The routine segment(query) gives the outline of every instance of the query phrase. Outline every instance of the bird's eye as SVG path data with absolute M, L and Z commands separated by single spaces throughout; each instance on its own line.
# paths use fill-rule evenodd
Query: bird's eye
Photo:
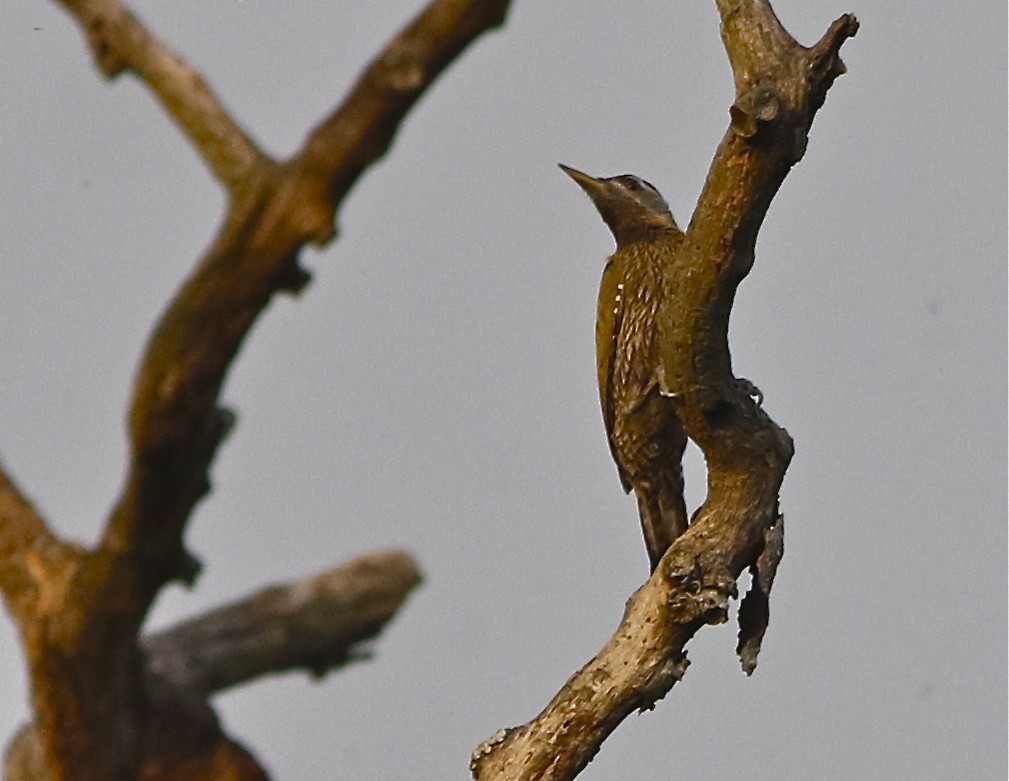
M 633 192 L 637 192 L 643 189 L 641 182 L 636 177 L 630 176 L 622 178 L 622 182 L 627 189 Z

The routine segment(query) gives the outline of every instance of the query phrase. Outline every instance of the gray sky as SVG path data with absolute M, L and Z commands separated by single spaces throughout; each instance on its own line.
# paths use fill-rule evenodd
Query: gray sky
M 281 779 L 466 778 L 469 751 L 499 728 L 526 722 L 606 640 L 648 568 L 632 498 L 623 496 L 606 445 L 594 386 L 594 298 L 611 238 L 584 195 L 555 167 L 558 160 L 601 175 L 636 172 L 662 189 L 682 225 L 687 221 L 726 121 L 732 86 L 713 2 L 517 1 L 506 29 L 479 42 L 416 108 L 387 159 L 367 176 L 345 204 L 338 243 L 304 256 L 316 279 L 299 301 L 277 300 L 248 341 L 223 395 L 241 417 L 214 470 L 216 491 L 195 516 L 187 538 L 207 568 L 193 593 L 172 587 L 160 599 L 150 625 L 160 626 L 271 582 L 307 575 L 369 550 L 402 545 L 418 556 L 427 580 L 379 643 L 377 658 L 314 684 L 301 674 L 259 682 L 216 701 L 227 726 Z M 835 84 L 813 126 L 808 152 L 776 197 L 758 240 L 756 266 L 738 293 L 730 337 L 736 372 L 762 387 L 766 409 L 796 440 L 796 454 L 782 490 L 787 543 L 759 669 L 747 680 L 734 657 L 735 625 L 704 629 L 688 649 L 693 663 L 684 681 L 652 712 L 626 720 L 582 777 L 595 780 L 680 775 L 694 779 L 1002 779 L 1006 777 L 1006 11 L 1004 3 L 915 3 L 779 0 L 774 5 L 792 33 L 808 45 L 845 10 L 857 12 L 863 27 L 841 52 L 850 72 Z M 0 10 L 0 132 L 3 269 L 0 278 L 0 451 L 8 468 L 61 534 L 91 542 L 118 489 L 124 465 L 123 411 L 136 361 L 154 317 L 208 242 L 221 215 L 222 194 L 142 86 L 126 77 L 111 87 L 97 77 L 74 25 L 50 2 L 14 2 Z M 419 0 L 367 3 L 149 0 L 134 6 L 158 34 L 198 66 L 243 125 L 272 152 L 286 156 L 342 94 L 366 60 L 421 4 Z M 25 683 L 13 623 L 0 618 L 0 736 L 8 736 L 27 715 Z M 704 467 L 694 451 L 686 468 L 691 507 L 703 500 Z

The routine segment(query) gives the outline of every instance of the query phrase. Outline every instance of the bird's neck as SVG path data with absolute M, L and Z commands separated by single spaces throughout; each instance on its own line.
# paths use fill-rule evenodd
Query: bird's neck
M 618 225 L 609 225 L 615 238 L 618 250 L 630 245 L 655 241 L 667 235 L 680 232 L 675 223 L 670 220 L 668 223 L 658 223 L 642 222 L 626 223 Z

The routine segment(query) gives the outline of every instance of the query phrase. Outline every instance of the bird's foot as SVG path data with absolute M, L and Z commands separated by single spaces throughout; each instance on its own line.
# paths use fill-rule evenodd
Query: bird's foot
M 764 396 L 761 390 L 753 383 L 747 379 L 743 378 L 736 378 L 737 386 L 753 400 L 757 407 L 761 407 L 764 399 Z

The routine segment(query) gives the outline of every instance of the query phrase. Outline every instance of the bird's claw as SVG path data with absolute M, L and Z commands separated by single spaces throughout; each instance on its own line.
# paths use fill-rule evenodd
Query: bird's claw
M 736 381 L 740 389 L 750 397 L 758 408 L 762 406 L 764 396 L 761 390 L 753 383 L 747 379 L 743 378 L 737 378 Z

